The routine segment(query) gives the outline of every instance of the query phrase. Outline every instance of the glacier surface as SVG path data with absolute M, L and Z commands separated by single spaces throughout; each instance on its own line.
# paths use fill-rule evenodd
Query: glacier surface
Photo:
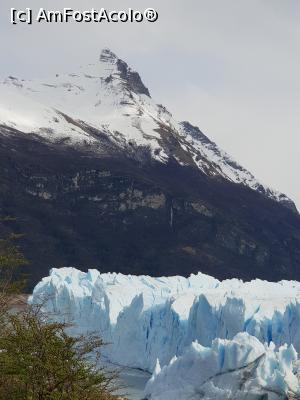
M 291 344 L 282 346 L 276 351 L 273 344 L 264 346 L 258 339 L 244 332 L 236 335 L 232 340 L 222 339 L 214 339 L 211 347 L 203 347 L 197 342 L 193 342 L 183 355 L 172 359 L 169 365 L 161 369 L 158 362 L 155 372 L 145 387 L 145 397 L 150 400 L 194 400 L 202 398 L 209 399 L 235 400 L 266 399 L 271 400 L 286 398 L 286 395 L 299 396 L 300 392 L 299 381 L 295 367 L 297 360 L 297 353 Z
M 300 352 L 300 282 L 284 281 L 274 283 L 258 280 L 247 282 L 235 279 L 220 281 L 201 273 L 185 278 L 180 276 L 155 278 L 144 276 L 135 276 L 112 273 L 101 273 L 96 270 L 90 270 L 86 273 L 72 268 L 51 269 L 50 277 L 44 278 L 35 288 L 30 301 L 37 302 L 43 300 L 47 309 L 57 314 L 62 319 L 74 321 L 74 332 L 97 331 L 112 345 L 107 346 L 107 352 L 111 361 L 131 367 L 140 368 L 153 372 L 158 357 L 162 366 L 169 363 L 173 356 L 182 354 L 183 350 L 196 340 L 203 346 L 210 346 L 214 338 L 231 339 L 239 332 L 246 332 L 258 338 L 261 343 L 274 343 L 277 347 L 286 343 L 293 344 L 296 350 Z

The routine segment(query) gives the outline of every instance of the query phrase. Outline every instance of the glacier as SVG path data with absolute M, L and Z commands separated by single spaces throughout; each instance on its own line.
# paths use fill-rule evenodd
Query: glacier
M 86 273 L 72 268 L 51 269 L 50 276 L 43 279 L 34 289 L 31 301 L 35 303 L 43 301 L 44 306 L 47 310 L 56 314 L 61 318 L 75 322 L 73 330 L 77 332 L 95 331 L 101 334 L 107 342 L 113 343 L 106 348 L 110 359 L 117 363 L 131 367 L 144 369 L 153 372 L 158 357 L 162 366 L 169 363 L 173 356 L 182 353 L 183 349 L 196 340 L 203 346 L 210 346 L 214 338 L 231 339 L 239 332 L 246 332 L 258 338 L 260 342 L 272 342 L 277 346 L 290 343 L 300 352 L 300 283 L 295 281 L 283 281 L 274 283 L 258 280 L 247 282 L 235 279 L 221 281 L 201 273 L 185 278 L 180 276 L 155 278 L 144 276 L 136 276 L 113 273 L 101 273 L 95 270 L 90 270 Z
M 175 371 L 182 371 L 189 362 L 193 371 L 205 356 L 213 366 L 210 372 L 205 370 L 203 382 L 207 373 L 218 374 L 224 370 L 224 364 L 218 364 L 221 358 L 235 357 L 235 362 L 226 360 L 235 369 L 251 363 L 263 354 L 264 362 L 260 364 L 253 385 L 263 380 L 265 386 L 272 384 L 272 388 L 292 386 L 297 391 L 297 379 L 293 373 L 293 366 L 300 348 L 300 283 L 295 281 L 283 281 L 275 283 L 258 280 L 247 282 L 235 279 L 221 281 L 201 273 L 186 278 L 178 276 L 170 277 L 157 277 L 125 275 L 114 273 L 101 273 L 94 269 L 85 273 L 73 268 L 54 269 L 35 288 L 29 302 L 34 304 L 42 303 L 44 309 L 60 320 L 72 322 L 71 334 L 83 334 L 87 332 L 97 332 L 107 344 L 103 351 L 103 356 L 111 362 L 120 365 L 145 370 L 154 374 L 147 387 L 148 394 L 154 392 L 151 398 L 159 400 L 163 397 L 155 397 L 156 390 L 161 387 L 163 380 L 168 381 Z M 226 386 L 214 388 L 214 382 L 206 382 L 207 397 L 216 390 L 225 390 L 220 398 L 226 398 Z M 200 375 L 195 383 L 200 384 Z M 173 379 L 176 391 L 177 381 Z M 189 398 L 182 395 L 181 399 Z
M 182 356 L 173 358 L 168 366 L 160 368 L 159 361 L 153 375 L 146 385 L 145 392 L 146 398 L 150 400 L 181 400 L 185 399 L 194 400 L 202 398 L 209 399 L 235 400 L 266 399 L 273 400 L 286 398 L 286 396 L 300 396 L 300 389 L 298 377 L 294 367 L 297 360 L 297 353 L 291 344 L 282 346 L 276 351 L 273 344 L 264 346 L 258 339 L 243 332 L 236 335 L 232 340 L 222 339 L 214 339 L 211 347 L 204 347 L 194 341 Z

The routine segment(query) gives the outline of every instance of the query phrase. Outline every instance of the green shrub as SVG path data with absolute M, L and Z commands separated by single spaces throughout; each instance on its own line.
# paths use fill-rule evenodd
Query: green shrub
M 116 375 L 99 367 L 100 350 L 103 343 L 97 336 L 89 335 L 85 337 L 71 337 L 66 332 L 68 326 L 63 323 L 52 322 L 36 307 L 27 306 L 19 311 L 12 307 L 13 300 L 19 292 L 23 282 L 15 279 L 18 268 L 27 262 L 12 240 L 13 236 L 7 240 L 0 240 L 0 400 L 111 400 L 117 398 L 112 394 L 116 388 Z

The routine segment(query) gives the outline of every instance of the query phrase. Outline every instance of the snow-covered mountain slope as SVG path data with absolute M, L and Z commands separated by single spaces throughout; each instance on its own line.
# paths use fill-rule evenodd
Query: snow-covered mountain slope
M 155 103 L 150 96 L 139 75 L 109 50 L 104 49 L 97 64 L 83 66 L 68 74 L 57 74 L 53 79 L 38 81 L 24 81 L 11 76 L 0 84 L 0 125 L 14 129 L 49 143 L 74 147 L 100 155 L 133 149 L 143 148 L 148 150 L 152 159 L 164 163 L 175 159 L 179 164 L 192 166 L 211 177 L 224 179 L 247 186 L 295 210 L 293 202 L 286 196 L 259 183 L 252 174 L 240 166 L 212 142 L 197 128 L 186 122 L 178 123 L 164 107 Z
M 94 269 L 84 273 L 72 268 L 52 269 L 50 276 L 44 279 L 35 287 L 31 301 L 35 303 L 45 302 L 44 307 L 59 318 L 74 321 L 73 333 L 83 333 L 90 331 L 97 331 L 109 345 L 105 347 L 105 353 L 109 360 L 124 366 L 139 368 L 153 372 L 158 358 L 161 366 L 167 365 L 175 355 L 179 356 L 195 341 L 204 346 L 210 346 L 215 338 L 232 339 L 238 332 L 245 332 L 256 337 L 261 343 L 272 342 L 278 347 L 286 343 L 293 346 L 300 352 L 300 282 L 284 281 L 273 283 L 257 280 L 245 283 L 236 279 L 221 281 L 200 273 L 186 278 L 177 276 L 156 278 L 145 276 L 135 276 L 112 273 L 102 274 Z

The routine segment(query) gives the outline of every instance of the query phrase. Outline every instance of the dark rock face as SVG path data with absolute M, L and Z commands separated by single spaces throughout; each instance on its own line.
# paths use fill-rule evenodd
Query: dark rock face
M 138 94 L 143 94 L 149 97 L 150 97 L 150 94 L 148 88 L 146 88 L 142 81 L 140 76 L 136 71 L 132 71 L 128 66 L 123 60 L 118 59 L 117 64 L 118 69 L 120 73 L 121 78 L 125 80 L 127 82 L 129 90 Z
M 123 79 L 126 84 L 128 90 L 137 94 L 143 94 L 151 98 L 148 88 L 144 84 L 138 72 L 134 71 L 129 67 L 127 63 L 120 59 L 109 49 L 104 49 L 100 56 L 100 61 L 107 63 L 116 63 L 119 74 L 121 79 Z
M 246 279 L 257 277 L 270 280 L 287 279 L 300 279 L 300 217 L 282 205 L 243 186 L 207 176 L 190 166 L 186 167 L 171 161 L 167 164 L 158 163 L 143 156 L 134 158 L 121 154 L 99 156 L 60 145 L 51 145 L 11 130 L 8 135 L 3 127 L 0 136 L 0 216 L 16 216 L 16 221 L 8 221 L 0 223 L 0 235 L 12 231 L 26 234 L 20 244 L 31 263 L 28 269 L 30 276 L 30 288 L 53 267 L 74 266 L 83 269 L 95 267 L 103 271 L 113 271 L 135 274 L 168 275 L 180 274 L 185 275 L 200 271 L 222 278 L 236 277 Z

